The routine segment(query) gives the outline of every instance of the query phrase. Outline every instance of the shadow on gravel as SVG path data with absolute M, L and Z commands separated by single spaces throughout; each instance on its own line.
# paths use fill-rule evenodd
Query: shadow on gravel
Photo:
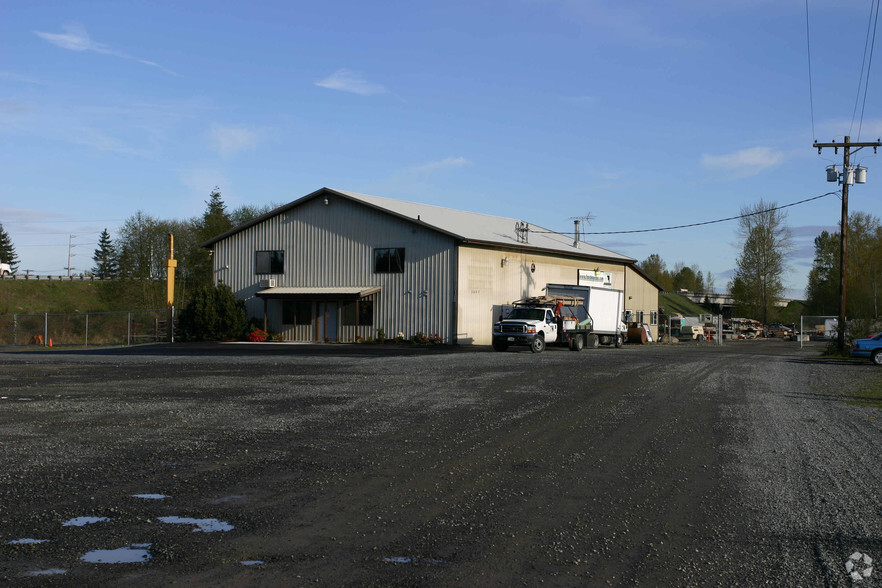
M 814 365 L 820 365 L 833 366 L 837 365 L 842 366 L 869 366 L 873 365 L 867 359 L 859 358 L 841 358 L 819 357 L 812 357 L 808 358 L 792 358 L 785 360 L 790 363 Z
M 222 357 L 312 356 L 349 357 L 391 357 L 469 353 L 481 353 L 493 351 L 490 347 L 462 347 L 451 345 L 435 345 L 431 346 L 411 345 L 333 344 L 250 343 L 212 343 L 191 343 L 155 344 L 87 349 L 60 349 L 0 348 L 0 352 L 7 352 L 18 355 L 31 356 L 38 354 L 54 357 L 70 356 L 91 357 L 114 356 L 201 357 L 205 356 Z

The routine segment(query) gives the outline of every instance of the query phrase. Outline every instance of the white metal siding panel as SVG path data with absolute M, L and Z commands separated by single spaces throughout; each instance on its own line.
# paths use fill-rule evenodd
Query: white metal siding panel
M 277 287 L 381 286 L 382 290 L 375 296 L 373 328 L 360 328 L 361 336 L 376 336 L 377 328 L 383 328 L 388 338 L 402 332 L 406 338 L 420 332 L 431 335 L 436 333 L 448 342 L 453 337 L 453 253 L 455 245 L 452 238 L 332 194 L 325 206 L 323 198 L 317 198 L 230 236 L 214 245 L 213 261 L 217 281 L 228 284 L 239 297 L 245 300 L 249 316 L 263 318 L 264 302 L 255 296 L 261 279 L 275 278 Z M 374 248 L 405 247 L 405 272 L 401 274 L 373 274 L 373 255 Z M 285 250 L 284 273 L 279 275 L 256 275 L 255 270 L 255 252 L 261 250 Z M 270 329 L 277 332 L 281 329 L 281 304 L 271 299 L 268 303 Z M 338 327 L 341 341 L 355 337 L 354 328 L 344 329 L 338 316 Z M 297 337 L 302 339 L 305 328 L 298 327 Z

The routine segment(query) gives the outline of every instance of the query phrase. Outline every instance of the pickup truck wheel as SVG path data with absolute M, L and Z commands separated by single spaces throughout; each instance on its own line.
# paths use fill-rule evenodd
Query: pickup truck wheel
M 584 340 L 582 335 L 575 335 L 570 342 L 570 349 L 573 351 L 578 352 L 582 350 L 584 346 Z
M 492 343 L 493 349 L 498 352 L 503 352 L 507 350 L 508 346 L 506 342 L 494 339 Z
M 618 334 L 615 338 L 615 347 L 620 349 L 623 345 L 623 336 Z
M 598 348 L 600 344 L 598 336 L 595 334 L 588 334 L 587 337 L 587 347 L 594 349 Z
M 546 348 L 544 336 L 538 335 L 532 340 L 531 347 L 531 351 L 534 353 L 541 353 Z
M 872 352 L 871 357 L 870 357 L 872 362 L 877 365 L 882 365 L 882 350 L 877 349 Z

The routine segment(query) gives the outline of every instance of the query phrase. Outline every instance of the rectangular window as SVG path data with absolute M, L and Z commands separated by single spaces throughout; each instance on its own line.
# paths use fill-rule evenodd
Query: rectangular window
M 312 303 L 308 301 L 293 301 L 287 300 L 282 302 L 282 323 L 285 325 L 308 325 L 312 323 Z
M 352 326 L 356 326 L 356 309 L 358 313 L 357 322 L 358 326 L 373 326 L 373 300 L 369 299 L 362 299 L 358 301 L 345 302 L 342 311 L 342 317 L 343 325 Z
M 257 274 L 284 274 L 284 251 L 279 250 L 273 251 L 257 251 L 255 265 Z
M 650 311 L 650 325 L 658 325 L 658 312 L 656 311 Z
M 644 311 L 637 311 L 636 314 L 636 322 L 641 326 L 644 322 Z
M 405 248 L 378 248 L 374 250 L 374 273 L 404 273 L 405 252 Z

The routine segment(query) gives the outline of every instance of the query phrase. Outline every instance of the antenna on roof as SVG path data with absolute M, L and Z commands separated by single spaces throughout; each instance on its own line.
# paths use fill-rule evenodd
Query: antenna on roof
M 529 224 L 522 221 L 517 221 L 515 224 L 515 231 L 517 242 L 524 243 L 528 243 L 529 228 Z
M 577 248 L 580 241 L 580 225 L 582 221 L 583 221 L 590 226 L 591 222 L 595 217 L 589 212 L 585 216 L 572 217 L 568 219 L 574 221 L 574 239 L 573 246 Z

